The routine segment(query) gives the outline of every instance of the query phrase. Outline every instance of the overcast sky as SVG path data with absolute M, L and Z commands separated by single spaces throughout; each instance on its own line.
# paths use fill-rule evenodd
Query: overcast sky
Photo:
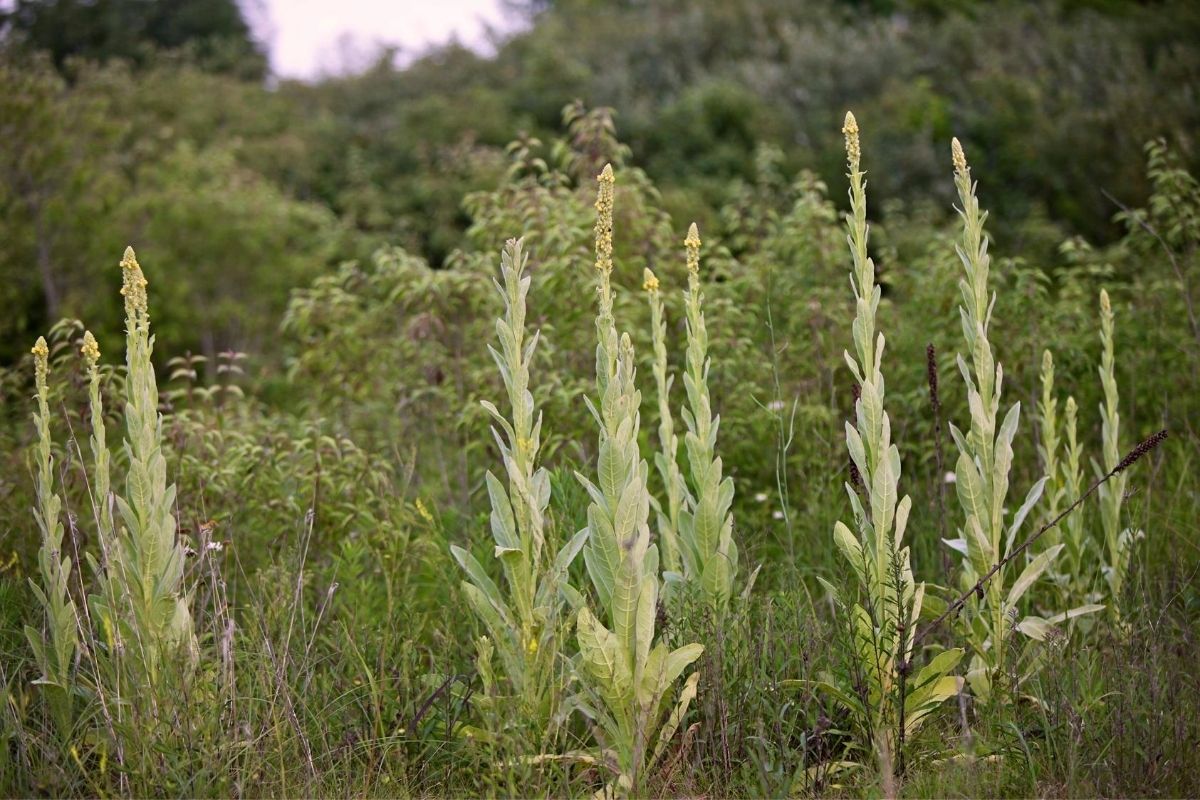
M 268 46 L 274 71 L 285 77 L 308 78 L 323 73 L 366 66 L 360 59 L 375 52 L 378 45 L 398 45 L 410 53 L 444 42 L 453 36 L 469 46 L 486 47 L 485 25 L 504 28 L 501 0 L 251 0 L 246 5 L 259 36 Z

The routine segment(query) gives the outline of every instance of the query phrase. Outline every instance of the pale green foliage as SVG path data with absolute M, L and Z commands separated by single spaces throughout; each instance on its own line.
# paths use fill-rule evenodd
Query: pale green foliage
M 1068 398 L 1065 404 L 1065 417 L 1060 424 L 1058 413 L 1059 401 L 1054 392 L 1055 371 L 1052 353 L 1048 349 L 1043 352 L 1042 368 L 1040 373 L 1041 395 L 1038 408 L 1039 436 L 1038 451 L 1046 481 L 1043 496 L 1046 500 L 1040 519 L 1044 525 L 1054 521 L 1063 509 L 1077 500 L 1082 490 L 1082 478 L 1079 461 L 1081 452 L 1077 434 L 1077 410 L 1074 398 Z M 1060 601 L 1082 598 L 1092 599 L 1092 573 L 1090 556 L 1084 531 L 1084 514 L 1074 513 L 1044 533 L 1039 541 L 1041 549 L 1061 544 L 1062 548 L 1053 565 L 1045 572 L 1057 588 L 1057 596 Z M 1065 459 L 1060 458 L 1060 449 Z
M 902 465 L 898 448 L 891 440 L 890 420 L 884 406 L 885 386 L 881 368 L 885 337 L 876 331 L 876 318 L 881 296 L 872 259 L 867 254 L 868 232 L 864 173 L 860 169 L 858 130 L 853 115 L 847 114 L 846 125 L 851 211 L 847 218 L 848 239 L 853 260 L 851 279 L 856 308 L 853 329 L 855 353 L 845 352 L 846 361 L 861 391 L 855 407 L 856 423 L 845 422 L 847 447 L 861 480 L 867 504 L 865 508 L 855 485 L 845 485 L 855 517 L 856 533 L 839 520 L 834 526 L 834 541 L 851 566 L 857 584 L 848 608 L 855 670 L 865 685 L 860 692 L 826 677 L 818 686 L 853 713 L 862 740 L 859 745 L 872 748 L 890 774 L 901 740 L 897 732 L 911 733 L 943 700 L 958 693 L 963 679 L 949 675 L 963 655 L 958 648 L 939 653 L 905 685 L 901 680 L 913 661 L 915 628 L 922 609 L 926 585 L 915 583 L 910 564 L 910 551 L 903 539 L 911 507 L 911 497 L 897 498 Z M 842 606 L 842 592 L 826 584 Z
M 702 645 L 690 644 L 672 651 L 654 636 L 659 588 L 657 547 L 650 542 L 648 466 L 638 447 L 640 395 L 636 388 L 634 350 L 629 334 L 618 336 L 612 314 L 611 251 L 613 186 L 612 168 L 606 166 L 600 178 L 596 235 L 598 302 L 596 376 L 599 404 L 587 402 L 600 429 L 596 483 L 576 473 L 590 495 L 585 563 L 599 602 L 598 616 L 585 606 L 578 613 L 579 672 L 585 695 L 577 701 L 581 710 L 596 723 L 604 751 L 598 760 L 615 775 L 608 791 L 626 794 L 638 789 L 672 737 L 697 689 L 698 673 L 688 678 L 674 711 L 663 721 L 669 695 L 681 673 L 702 654 Z
M 1084 514 L 1071 514 L 1063 523 L 1065 549 L 1061 571 L 1070 577 L 1075 587 L 1075 596 L 1080 596 L 1090 591 L 1089 541 L 1086 534 Z M 1064 494 L 1063 503 L 1067 505 L 1074 503 L 1083 492 L 1082 449 L 1078 437 L 1077 404 L 1073 396 L 1068 396 L 1065 405 L 1064 425 L 1066 436 L 1065 451 L 1066 459 L 1062 466 L 1062 477 Z
M 127 247 L 123 261 L 126 320 L 126 353 L 125 452 L 128 462 L 124 495 L 113 496 L 117 512 L 115 544 L 106 555 L 104 591 L 92 597 L 92 605 L 105 628 L 110 649 L 136 685 L 153 685 L 164 662 L 185 650 L 194 659 L 196 646 L 190 613 L 182 591 L 185 553 L 176 533 L 174 484 L 168 484 L 162 441 L 162 423 L 158 408 L 158 392 L 151 356 L 153 345 L 146 299 L 146 282 L 132 249 Z
M 995 359 L 988 336 L 995 299 L 989 285 L 990 256 L 984 225 L 986 214 L 980 208 L 964 153 L 956 138 L 952 151 L 963 229 L 962 242 L 956 248 L 965 272 L 959 283 L 961 297 L 960 314 L 969 363 L 960 353 L 957 361 L 966 387 L 971 423 L 966 436 L 952 423 L 949 427 L 960 452 L 955 470 L 957 494 L 965 518 L 958 538 L 948 544 L 963 555 L 962 588 L 970 587 L 1013 549 L 1019 529 L 1041 496 L 1047 480 L 1044 476 L 1034 483 L 1008 525 L 1004 518 L 1013 458 L 1013 444 L 1019 424 L 1020 402 L 1013 404 L 1000 421 L 1003 369 Z M 961 617 L 963 632 L 973 654 L 967 677 L 974 695 L 984 704 L 994 698 L 997 679 L 1011 674 L 1016 684 L 1025 679 L 1008 660 L 1008 637 L 1016 630 L 1033 639 L 1043 640 L 1049 625 L 1103 608 L 1095 605 L 1081 606 L 1047 620 L 1032 615 L 1018 621 L 1020 601 L 1065 547 L 1060 543 L 1041 551 L 1011 583 L 1011 569 L 1001 567 L 988 582 L 982 596 L 971 599 Z
M 462 584 L 465 595 L 490 635 L 479 642 L 477 664 L 485 689 L 480 701 L 497 723 L 517 726 L 527 723 L 550 734 L 560 721 L 558 713 L 563 683 L 559 655 L 565 575 L 588 535 L 581 530 L 551 559 L 546 558 L 546 514 L 551 492 L 550 477 L 545 468 L 537 465 L 543 421 L 529 389 L 529 369 L 539 338 L 537 334 L 525 341 L 526 300 L 531 282 L 526 270 L 527 258 L 520 240 L 510 240 L 501 255 L 502 282 L 495 285 L 505 304 L 505 314 L 495 322 L 499 349 L 488 346 L 505 385 L 513 416 L 508 420 L 492 402 L 482 401 L 498 427 L 493 430 L 503 461 L 508 487 L 489 470 L 486 479 L 491 506 L 490 524 L 495 554 L 504 571 L 507 593 L 503 594 L 472 554 L 454 545 L 450 550 L 470 579 Z M 510 707 L 496 705 L 496 698 L 509 692 L 517 698 L 516 716 Z M 491 654 L 498 654 L 500 670 L 508 685 L 496 682 Z
M 1110 611 L 1117 618 L 1126 575 L 1128 571 L 1134 542 L 1142 533 L 1122 526 L 1122 506 L 1129 476 L 1123 472 L 1107 480 L 1099 489 L 1099 505 L 1103 544 L 1104 562 L 1100 570 L 1107 585 Z M 1101 363 L 1098 369 L 1105 401 L 1100 406 L 1103 455 L 1102 463 L 1093 465 L 1098 477 L 1107 473 L 1117 466 L 1123 455 L 1120 445 L 1119 396 L 1115 373 L 1114 317 L 1107 291 L 1101 289 L 1100 298 L 1101 342 L 1102 346 Z
M 715 453 L 720 417 L 714 416 L 708 386 L 708 336 L 703 311 L 703 295 L 699 279 L 700 241 L 697 228 L 693 223 L 684 242 L 687 253 L 688 287 L 685 296 L 687 346 L 684 382 L 688 403 L 682 412 L 687 429 L 684 440 L 691 480 L 685 511 L 681 512 L 679 527 L 684 579 L 700 586 L 707 601 L 721 613 L 727 608 L 738 568 L 738 548 L 733 539 L 733 516 L 731 510 L 735 488 L 731 478 L 723 476 L 722 459 Z
M 1052 352 L 1048 349 L 1043 352 L 1042 365 L 1040 374 L 1041 396 L 1038 409 L 1039 435 L 1038 451 L 1046 481 L 1043 494 L 1047 501 L 1042 516 L 1045 521 L 1055 519 L 1062 507 L 1062 500 L 1066 492 L 1059 460 L 1060 435 L 1058 417 L 1058 399 L 1054 393 L 1054 364 Z M 1048 530 L 1041 540 L 1048 546 L 1057 544 L 1061 537 L 1059 529 Z
M 47 381 L 48 348 L 44 338 L 39 338 L 33 350 L 35 359 L 37 407 L 34 417 L 38 438 L 35 446 L 37 503 L 34 515 L 41 533 L 41 546 L 38 552 L 38 563 L 41 585 L 31 579 L 30 585 L 45 613 L 46 634 L 26 625 L 25 633 L 42 674 L 37 682 L 51 691 L 51 705 L 62 734 L 67 736 L 71 717 L 70 697 L 74 689 L 73 663 L 78 644 L 76 610 L 68 586 L 72 570 L 72 559 L 63 552 L 64 527 L 61 521 L 62 499 L 54 490 L 55 461 L 53 456 Z
M 658 438 L 660 450 L 655 455 L 655 464 L 665 490 L 665 504 L 652 494 L 651 503 L 656 513 L 663 566 L 667 572 L 679 573 L 682 568 L 679 539 L 680 517 L 686 486 L 678 464 L 678 437 L 675 433 L 673 416 L 670 404 L 670 392 L 675 376 L 669 373 L 664 308 L 657 277 L 647 268 L 645 272 L 644 284 L 651 313 L 651 330 L 654 355 L 653 370 L 655 379 L 659 418 Z

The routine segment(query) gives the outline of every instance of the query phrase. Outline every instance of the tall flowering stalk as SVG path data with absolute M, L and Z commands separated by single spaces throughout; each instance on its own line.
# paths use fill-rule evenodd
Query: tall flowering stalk
M 680 543 L 685 578 L 699 585 L 710 604 L 720 612 L 727 607 L 738 567 L 738 548 L 733 539 L 733 516 L 730 510 L 734 494 L 733 480 L 722 475 L 722 460 L 715 452 L 720 419 L 713 415 L 708 385 L 709 360 L 707 331 L 703 311 L 703 295 L 700 283 L 700 239 L 695 223 L 690 226 L 685 242 L 688 288 L 685 294 L 687 345 L 684 382 L 688 403 L 682 412 L 687 429 L 684 439 L 691 479 L 687 507 L 680 517 Z
M 1100 521 L 1104 540 L 1105 562 L 1101 571 L 1108 588 L 1109 606 L 1113 617 L 1119 617 L 1119 607 L 1132 554 L 1132 546 L 1137 534 L 1131 529 L 1122 526 L 1122 507 L 1129 477 L 1122 471 L 1099 488 Z M 1115 346 L 1114 317 L 1108 292 L 1102 289 L 1100 295 L 1101 342 L 1102 346 L 1101 363 L 1098 370 L 1105 398 L 1101 406 L 1103 463 L 1095 466 L 1096 475 L 1102 475 L 1113 469 L 1121 461 L 1119 396 L 1115 373 Z
M 120 525 L 108 568 L 112 606 L 103 597 L 94 601 L 103 614 L 104 623 L 119 628 L 118 645 L 134 658 L 130 668 L 141 672 L 153 685 L 165 661 L 184 650 L 194 658 L 195 650 L 191 616 L 182 593 L 185 551 L 177 538 L 174 514 L 175 486 L 167 481 L 156 380 L 151 358 L 153 347 L 147 301 L 146 280 L 132 248 L 127 248 L 121 262 L 126 320 L 126 357 L 127 371 L 125 412 L 126 430 L 125 450 L 128 461 L 125 494 L 114 497 Z
M 866 507 L 853 484 L 846 483 L 857 533 L 839 520 L 834 527 L 834 541 L 853 569 L 857 585 L 848 610 L 854 656 L 852 688 L 824 680 L 817 685 L 852 712 L 857 732 L 879 759 L 885 775 L 892 772 L 904 739 L 937 705 L 960 690 L 961 679 L 949 675 L 963 655 L 961 649 L 940 652 L 912 679 L 913 639 L 926 588 L 913 579 L 908 548 L 903 540 L 911 506 L 911 497 L 897 498 L 902 465 L 898 448 L 892 442 L 889 416 L 885 410 L 885 384 L 881 369 L 885 341 L 875 322 L 882 292 L 875 279 L 875 267 L 868 253 L 865 176 L 861 169 L 859 129 L 853 114 L 847 113 L 843 130 L 846 142 L 851 213 L 847 216 L 848 240 L 852 257 L 851 285 L 855 295 L 854 354 L 844 354 L 859 389 L 855 405 L 855 424 L 845 422 L 847 447 L 864 491 Z M 842 591 L 825 584 L 843 608 Z
M 45 633 L 26 625 L 25 632 L 42 675 L 36 682 L 47 689 L 56 723 L 64 737 L 69 732 L 71 717 L 71 695 L 74 684 L 74 661 L 79 642 L 75 604 L 68 591 L 73 560 L 63 552 L 64 528 L 61 519 L 62 499 L 54 490 L 54 467 L 47 382 L 49 350 L 45 338 L 39 337 L 33 349 L 37 406 L 34 419 L 38 437 L 34 452 L 36 463 L 36 504 L 34 515 L 41 533 L 41 546 L 37 555 L 41 585 L 31 579 L 30 585 L 45 613 L 46 623 Z
M 960 355 L 957 362 L 967 388 L 971 422 L 966 436 L 952 424 L 951 431 L 960 452 L 956 468 L 956 489 L 965 519 L 958 539 L 948 543 L 964 555 L 962 583 L 971 586 L 996 563 L 1002 563 L 1014 544 L 1019 529 L 1042 494 L 1046 481 L 1045 475 L 1033 485 L 1007 527 L 1004 520 L 1013 456 L 1013 442 L 1019 425 L 1020 402 L 1013 404 L 1000 421 L 1003 370 L 994 357 L 988 336 L 995 299 L 989 285 L 990 258 L 984 224 L 987 214 L 980 209 L 965 153 L 957 139 L 952 140 L 952 159 L 963 227 L 962 243 L 956 248 L 965 271 L 959 285 L 961 295 L 960 314 L 969 362 Z M 992 700 L 997 679 L 1010 673 L 1008 639 L 1013 630 L 1041 640 L 1050 623 L 1098 610 L 1098 606 L 1082 606 L 1048 620 L 1030 616 L 1019 621 L 1019 604 L 1026 592 L 1051 565 L 1065 545 L 1055 544 L 1033 557 L 1014 581 L 1002 567 L 969 606 L 962 618 L 973 655 L 967 678 L 976 697 L 983 702 Z M 1014 683 L 1020 678 L 1013 668 Z
M 1095 556 L 1085 528 L 1085 516 L 1080 513 L 1068 515 L 1060 524 L 1063 550 L 1056 563 L 1057 578 L 1066 599 L 1081 598 L 1090 602 L 1100 597 L 1095 591 Z M 1060 496 L 1058 509 L 1069 507 L 1077 501 L 1083 491 L 1082 447 L 1078 437 L 1078 407 L 1073 395 L 1065 400 L 1062 426 L 1065 439 L 1062 443 L 1063 459 L 1056 464 L 1059 469 L 1057 487 Z
M 627 333 L 618 338 L 612 312 L 612 224 L 614 177 L 610 165 L 599 176 L 598 218 L 596 227 L 597 317 L 597 385 L 599 404 L 587 402 L 600 428 L 596 483 L 576 473 L 591 497 L 584 559 L 600 605 L 598 616 L 585 605 L 578 611 L 579 674 L 585 690 L 578 707 L 594 721 L 602 747 L 601 755 L 586 758 L 607 768 L 614 775 L 607 792 L 625 794 L 636 792 L 672 737 L 697 690 L 698 672 L 688 677 L 675 708 L 664 722 L 665 701 L 679 676 L 703 651 L 698 643 L 671 651 L 654 636 L 659 588 L 657 547 L 650 542 L 648 467 L 638 448 L 640 395 L 636 388 L 634 347 Z
M 508 240 L 501 257 L 501 281 L 495 285 L 504 302 L 505 314 L 496 320 L 498 347 L 488 346 L 504 382 L 511 411 L 510 420 L 490 401 L 481 402 L 496 423 L 493 432 L 502 456 L 508 486 L 488 470 L 486 480 L 491 506 L 490 524 L 495 554 L 503 569 L 507 591 L 504 595 L 471 553 L 454 545 L 450 550 L 469 578 L 463 585 L 464 592 L 489 634 L 478 643 L 477 665 L 485 687 L 479 702 L 501 726 L 518 727 L 528 723 L 550 735 L 559 723 L 561 679 L 560 639 L 566 572 L 586 540 L 587 530 L 580 531 L 549 561 L 542 555 L 546 544 L 546 512 L 551 493 L 549 473 L 537 463 L 543 419 L 530 391 L 530 367 L 539 338 L 538 332 L 526 341 L 526 300 L 531 283 L 521 239 Z M 510 708 L 497 708 L 497 699 L 509 691 L 517 700 L 519 714 L 513 715 Z M 498 684 L 492 664 L 492 653 L 498 654 L 506 686 Z
M 669 374 L 664 307 L 658 279 L 650 268 L 645 268 L 643 283 L 651 313 L 652 344 L 654 353 L 653 369 L 657 393 L 659 420 L 658 437 L 660 449 L 655 455 L 655 464 L 665 489 L 665 504 L 652 496 L 651 502 L 656 512 L 663 565 L 666 572 L 672 574 L 682 574 L 679 539 L 680 518 L 686 487 L 677 459 L 678 445 L 670 403 L 670 392 L 675 375 Z
M 115 546 L 111 496 L 110 454 L 108 447 L 99 367 L 100 351 L 96 340 L 90 331 L 85 331 L 81 352 L 87 367 L 91 433 L 90 440 L 93 457 L 92 498 L 98 522 L 101 551 L 107 561 Z
M 1043 520 L 1052 520 L 1058 516 L 1066 490 L 1061 466 L 1059 462 L 1060 436 L 1058 413 L 1058 399 L 1054 393 L 1055 370 L 1051 351 L 1047 348 L 1043 353 L 1040 376 L 1041 396 L 1038 408 L 1039 434 L 1038 451 L 1046 478 L 1046 488 L 1043 493 L 1047 500 L 1042 516 Z M 1042 538 L 1045 545 L 1056 545 L 1061 539 L 1060 532 L 1056 528 L 1046 531 Z

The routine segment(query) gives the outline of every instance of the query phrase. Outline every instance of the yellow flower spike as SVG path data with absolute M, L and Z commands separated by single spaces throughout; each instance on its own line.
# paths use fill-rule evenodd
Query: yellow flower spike
M 607 164 L 597 178 L 599 187 L 595 207 L 598 213 L 595 229 L 596 269 L 610 274 L 613 268 L 612 253 L 614 195 L 615 179 L 611 164 Z
M 120 263 L 123 273 L 123 285 L 120 293 L 125 299 L 125 305 L 127 318 L 132 320 L 146 314 L 148 306 L 146 288 L 148 283 L 136 258 L 135 252 L 132 247 L 127 247 Z
M 101 354 L 96 340 L 90 331 L 85 331 L 83 339 L 83 343 L 80 350 L 81 354 L 85 359 L 88 365 L 89 369 L 94 369 L 98 362 Z
M 538 643 L 536 637 L 531 637 L 528 642 L 526 648 L 527 653 L 531 656 L 536 654 L 538 650 Z
M 699 270 L 699 262 L 700 260 L 699 251 L 701 244 L 701 240 L 698 233 L 698 228 L 696 224 L 692 223 L 689 228 L 687 236 L 684 242 L 686 249 L 686 258 L 687 268 L 690 273 L 697 274 Z
M 643 289 L 648 292 L 654 293 L 659 290 L 659 281 L 651 269 L 645 267 L 644 272 L 644 276 Z
M 964 151 L 958 139 L 955 136 L 952 140 L 952 160 L 956 172 L 965 175 L 969 173 L 969 168 Z
M 45 387 L 48 370 L 48 360 L 49 350 L 46 341 L 44 337 L 39 337 L 31 351 L 35 358 L 35 368 L 36 386 L 40 394 Z
M 845 137 L 845 141 L 848 163 L 852 172 L 858 172 L 861 157 L 861 150 L 859 138 L 859 128 L 855 117 L 852 112 L 847 111 L 842 131 Z
M 1111 305 L 1109 296 L 1106 289 L 1101 289 L 1100 296 L 1100 301 L 1102 313 L 1107 316 L 1111 316 Z

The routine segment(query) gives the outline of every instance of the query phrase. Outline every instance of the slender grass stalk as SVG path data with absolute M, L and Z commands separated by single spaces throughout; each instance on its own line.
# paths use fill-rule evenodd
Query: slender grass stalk
M 38 437 L 34 450 L 36 463 L 36 504 L 34 515 L 41 533 L 38 563 L 41 585 L 30 579 L 30 585 L 45 614 L 45 633 L 26 625 L 25 632 L 42 676 L 34 682 L 45 687 L 59 732 L 64 738 L 69 735 L 72 721 L 72 695 L 74 691 L 74 661 L 79 642 L 75 604 L 68 590 L 73 561 L 63 551 L 64 528 L 61 519 L 62 499 L 54 490 L 54 464 L 47 385 L 49 349 L 44 337 L 39 337 L 33 349 L 37 406 L 34 419 Z
M 674 375 L 669 373 L 666 340 L 666 326 L 663 301 L 660 292 L 659 280 L 650 269 L 645 268 L 643 283 L 651 313 L 652 344 L 654 352 L 653 370 L 657 393 L 659 420 L 658 437 L 660 450 L 655 455 L 655 464 L 663 484 L 665 493 L 665 505 L 652 495 L 651 502 L 656 513 L 663 567 L 669 573 L 682 574 L 679 538 L 680 518 L 686 487 L 678 463 L 678 437 L 675 433 L 670 401 L 670 391 L 674 382 Z
M 552 494 L 549 473 L 536 463 L 541 444 L 542 416 L 529 389 L 530 367 L 540 336 L 536 333 L 526 341 L 526 303 L 531 280 L 526 271 L 528 258 L 519 239 L 508 240 L 501 257 L 501 282 L 495 284 L 505 306 L 505 314 L 495 322 L 499 348 L 488 346 L 504 382 L 512 416 L 507 419 L 491 401 L 482 402 L 497 425 L 492 429 L 501 453 L 508 487 L 489 470 L 485 476 L 491 505 L 490 522 L 495 554 L 504 572 L 507 591 L 504 596 L 471 553 L 454 545 L 450 550 L 470 580 L 462 582 L 466 596 L 491 637 L 479 643 L 477 663 L 485 688 L 478 702 L 493 713 L 490 721 L 500 728 L 518 728 L 523 736 L 535 731 L 550 737 L 557 727 L 563 681 L 560 640 L 563 586 L 568 568 L 584 544 L 587 529 L 578 532 L 548 563 L 542 554 L 546 544 L 546 511 Z M 496 684 L 491 663 L 492 653 L 498 653 L 507 687 Z M 515 715 L 511 707 L 497 708 L 497 698 L 509 690 L 518 699 Z

